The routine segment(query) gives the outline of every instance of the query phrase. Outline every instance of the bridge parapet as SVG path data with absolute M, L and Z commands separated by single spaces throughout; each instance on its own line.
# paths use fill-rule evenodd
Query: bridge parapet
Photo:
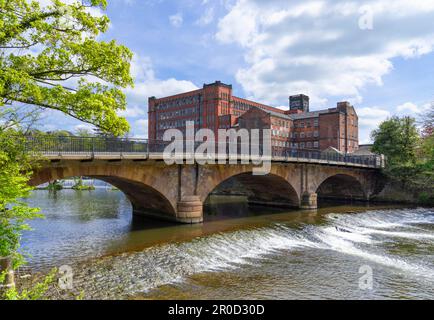
M 116 138 L 94 137 L 52 136 L 28 136 L 26 148 L 30 152 L 37 153 L 50 160 L 145 160 L 149 159 L 158 160 L 164 160 L 164 149 L 171 143 L 162 141 L 151 141 L 144 139 L 126 139 Z M 379 155 L 365 156 L 346 154 L 334 154 L 317 150 L 282 148 L 272 147 L 271 161 L 278 162 L 312 163 L 319 164 L 336 165 L 352 167 L 373 168 L 377 169 L 384 168 L 385 164 L 384 156 Z M 242 159 L 253 162 L 259 160 L 257 155 L 244 154 L 240 151 L 244 148 L 239 147 L 238 152 L 234 154 L 227 148 L 225 153 L 218 152 L 219 149 L 217 144 L 216 149 L 216 153 L 212 155 L 214 159 L 228 160 L 235 155 L 241 160 Z M 178 156 L 183 160 L 203 160 L 200 155 L 196 155 L 186 152 Z M 195 142 L 195 150 L 200 143 Z M 262 155 L 259 158 L 264 159 Z

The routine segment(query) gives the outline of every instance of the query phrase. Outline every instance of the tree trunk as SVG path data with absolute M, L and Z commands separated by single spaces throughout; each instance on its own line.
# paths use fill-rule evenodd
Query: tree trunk
M 15 286 L 14 276 L 14 272 L 12 266 L 12 259 L 9 257 L 0 257 L 0 274 L 1 274 L 5 271 L 7 272 L 5 278 L 4 283 L 0 283 L 0 295 L 4 293 L 6 290 Z

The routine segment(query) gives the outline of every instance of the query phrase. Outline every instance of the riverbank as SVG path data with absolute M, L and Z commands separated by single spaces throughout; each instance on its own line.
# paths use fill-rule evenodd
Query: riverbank
M 429 207 L 434 207 L 434 185 L 432 189 L 423 188 L 410 188 L 403 183 L 399 181 L 389 179 L 385 184 L 381 192 L 371 198 L 372 201 L 379 203 L 397 203 L 411 205 L 417 205 Z

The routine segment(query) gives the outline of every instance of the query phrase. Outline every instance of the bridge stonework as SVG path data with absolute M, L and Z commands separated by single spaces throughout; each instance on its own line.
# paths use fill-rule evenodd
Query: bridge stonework
M 132 204 L 134 214 L 143 215 L 189 224 L 203 222 L 203 205 L 210 194 L 214 193 L 227 183 L 235 181 L 240 192 L 246 194 L 250 202 L 265 205 L 295 207 L 305 209 L 317 209 L 317 195 L 339 197 L 341 192 L 347 197 L 368 200 L 373 194 L 378 192 L 378 171 L 373 169 L 303 163 L 290 163 L 272 162 L 270 175 L 262 176 L 252 176 L 253 166 L 240 164 L 226 165 L 167 165 L 162 161 L 148 159 L 144 161 L 124 160 L 115 161 L 95 160 L 91 161 L 63 160 L 49 163 L 34 172 L 30 185 L 37 186 L 44 183 L 73 177 L 84 176 L 106 181 L 123 191 Z

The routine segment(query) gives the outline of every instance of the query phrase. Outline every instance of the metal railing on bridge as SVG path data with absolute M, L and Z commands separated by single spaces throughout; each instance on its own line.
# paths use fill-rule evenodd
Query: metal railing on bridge
M 153 154 L 162 154 L 170 142 L 156 141 L 150 141 L 146 139 L 115 138 L 105 137 L 87 137 L 65 136 L 50 136 L 43 135 L 39 136 L 27 136 L 26 150 L 30 152 L 36 152 L 46 156 L 90 155 L 92 158 L 96 155 L 142 155 L 146 158 Z M 272 147 L 271 154 L 273 161 L 304 161 L 327 162 L 362 165 L 374 168 L 382 168 L 385 164 L 384 156 L 376 155 L 361 155 L 343 154 L 336 152 L 323 152 L 318 150 L 302 149 L 296 149 L 280 147 Z M 242 157 L 250 155 L 251 146 L 243 145 L 239 143 L 235 150 L 235 154 Z M 216 145 L 216 153 L 219 157 L 233 155 L 233 150 L 226 144 L 226 152 L 222 153 Z M 194 150 L 203 143 L 194 142 Z M 184 150 L 188 150 L 185 140 L 182 146 Z M 262 147 L 256 146 L 256 147 L 262 156 Z

